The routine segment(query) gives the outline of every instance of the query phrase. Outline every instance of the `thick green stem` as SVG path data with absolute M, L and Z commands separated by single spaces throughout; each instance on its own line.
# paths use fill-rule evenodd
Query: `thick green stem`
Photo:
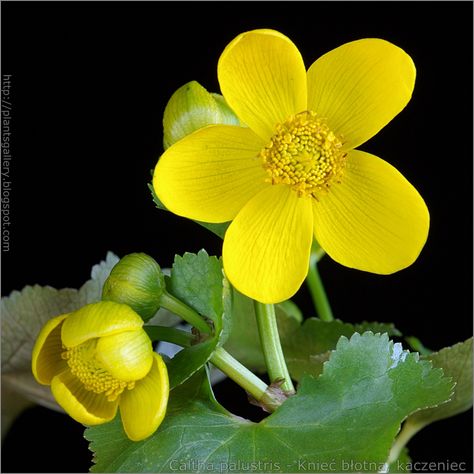
M 269 387 L 264 382 L 245 367 L 226 351 L 222 347 L 218 347 L 213 354 L 210 360 L 212 364 L 218 368 L 255 398 L 257 401 L 261 401 Z
M 160 302 L 160 306 L 180 316 L 184 320 L 196 328 L 202 333 L 209 334 L 211 333 L 211 329 L 201 316 L 195 311 L 191 308 L 176 298 L 165 291 L 161 297 Z
M 387 463 L 390 464 L 396 461 L 399 457 L 403 449 L 409 441 L 419 430 L 423 428 L 423 425 L 419 424 L 413 424 L 408 421 L 404 423 L 404 424 L 391 449 Z
M 285 392 L 295 392 L 294 387 L 289 374 L 281 345 L 276 319 L 274 307 L 272 304 L 265 304 L 255 301 L 254 303 L 260 339 L 268 373 L 272 383 L 278 380 L 283 380 L 281 387 Z
M 312 253 L 310 259 L 308 274 L 306 279 L 317 313 L 321 320 L 326 321 L 332 321 L 334 318 L 322 281 L 317 268 L 317 263 L 320 257 L 316 253 Z
M 172 343 L 178 345 L 182 347 L 190 347 L 196 339 L 194 335 L 188 332 L 174 328 L 170 327 L 160 326 L 144 326 L 144 329 L 152 341 L 164 341 Z

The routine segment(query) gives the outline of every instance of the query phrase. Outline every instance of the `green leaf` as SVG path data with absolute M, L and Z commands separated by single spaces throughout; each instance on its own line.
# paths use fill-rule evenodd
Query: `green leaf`
M 231 295 L 229 285 L 223 274 L 221 261 L 214 256 L 210 257 L 204 249 L 195 254 L 187 253 L 182 256 L 176 256 L 169 281 L 167 278 L 168 291 L 174 296 L 182 301 L 202 315 L 212 320 L 214 324 L 214 337 L 189 348 L 185 348 L 175 355 L 168 365 L 171 386 L 174 387 L 182 383 L 204 366 L 208 362 L 217 346 L 223 343 L 228 333 L 226 326 L 229 322 L 229 315 L 231 311 Z
M 413 425 L 417 425 L 421 428 L 435 421 L 454 416 L 471 408 L 473 404 L 473 338 L 471 337 L 466 341 L 430 354 L 421 358 L 431 361 L 434 367 L 438 367 L 443 369 L 445 375 L 451 377 L 456 384 L 454 390 L 454 394 L 449 402 L 434 408 L 420 411 L 411 416 L 407 421 Z
M 395 336 L 399 337 L 403 334 L 395 327 L 393 323 L 389 323 L 371 322 L 363 321 L 362 323 L 358 323 L 353 325 L 354 331 L 361 334 L 367 331 L 370 331 L 374 333 L 387 333 L 391 337 Z
M 35 342 L 40 330 L 47 321 L 53 317 L 74 311 L 89 303 L 100 301 L 103 285 L 113 267 L 120 259 L 112 253 L 108 252 L 106 260 L 94 266 L 91 271 L 91 278 L 79 290 L 67 288 L 58 290 L 49 286 L 26 286 L 20 291 L 14 291 L 8 296 L 1 299 L 0 310 L 2 315 L 1 322 L 2 385 L 19 396 L 52 409 L 61 410 L 52 396 L 49 387 L 39 385 L 35 380 L 31 372 L 31 353 Z
M 197 130 L 206 126 L 215 124 L 240 125 L 240 121 L 228 105 L 223 97 L 219 94 L 210 93 L 196 81 L 191 81 L 176 90 L 168 102 L 164 111 L 163 122 L 164 147 L 165 149 L 181 139 Z
M 177 353 L 167 364 L 168 368 L 170 387 L 172 389 L 180 385 L 192 376 L 204 366 L 210 359 L 217 346 L 218 339 L 215 337 L 213 338 L 189 348 L 186 348 Z
M 226 412 L 210 395 L 208 381 L 199 373 L 171 393 L 169 409 L 166 418 L 156 433 L 146 440 L 136 443 L 126 440 L 119 421 L 87 429 L 86 436 L 94 453 L 94 472 L 213 472 L 236 471 L 273 472 L 320 471 L 353 472 L 362 470 L 376 472 L 384 468 L 390 447 L 403 419 L 418 409 L 443 403 L 450 396 L 452 384 L 439 369 L 432 369 L 429 362 L 419 360 L 417 354 L 403 351 L 400 344 L 392 344 L 386 335 L 354 334 L 350 340 L 342 336 L 319 378 L 304 377 L 297 394 L 289 399 L 274 413 L 260 423 L 253 423 Z
M 220 223 L 207 223 L 200 221 L 195 220 L 193 221 L 212 232 L 222 239 L 223 239 L 226 231 L 230 224 L 230 222 Z M 163 210 L 170 212 L 159 199 L 154 191 L 153 186 L 150 182 L 148 185 L 148 187 L 151 192 L 153 200 L 157 208 Z
M 173 265 L 168 289 L 171 294 L 187 304 L 199 313 L 212 320 L 215 326 L 220 326 L 222 320 L 223 308 L 222 291 L 223 293 L 223 274 L 222 265 L 218 258 L 214 256 L 210 257 L 205 250 L 200 250 L 198 254 L 186 253 L 182 256 L 176 256 Z
M 315 318 L 310 318 L 304 321 L 302 325 L 298 326 L 292 320 L 284 319 L 278 322 L 282 336 L 282 345 L 290 374 L 294 379 L 299 381 L 304 374 L 319 375 L 322 371 L 324 362 L 329 358 L 330 351 L 334 349 L 341 336 L 350 337 L 355 333 L 363 333 L 369 330 L 375 333 L 386 333 L 390 336 L 397 336 L 401 333 L 391 324 L 372 322 L 374 323 L 365 322 L 354 325 L 337 320 L 325 321 Z

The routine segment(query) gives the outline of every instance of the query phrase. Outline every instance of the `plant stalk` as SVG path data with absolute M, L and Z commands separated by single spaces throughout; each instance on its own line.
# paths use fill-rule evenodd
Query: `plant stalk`
M 255 309 L 260 339 L 269 376 L 272 383 L 281 380 L 283 381 L 281 388 L 286 392 L 294 392 L 295 390 L 289 374 L 281 345 L 277 324 L 275 312 L 273 304 L 266 304 L 254 301 L 254 305 Z
M 419 430 L 423 428 L 423 425 L 410 423 L 409 421 L 406 421 L 403 426 L 393 445 L 392 446 L 387 463 L 390 464 L 396 461 L 399 457 L 403 449 L 409 441 Z
M 152 341 L 163 341 L 172 343 L 182 347 L 190 347 L 196 339 L 194 335 L 188 332 L 174 328 L 170 327 L 160 326 L 152 326 L 144 326 L 144 330 Z
M 210 362 L 223 372 L 230 378 L 250 394 L 258 401 L 261 401 L 265 394 L 269 386 L 239 362 L 224 349 L 222 347 L 218 347 L 213 354 L 210 360 Z
M 334 318 L 322 281 L 317 267 L 317 263 L 320 257 L 315 253 L 311 253 L 308 274 L 306 279 L 316 311 L 321 320 L 326 321 L 332 321 Z
M 211 329 L 205 321 L 198 313 L 188 306 L 167 292 L 165 291 L 162 295 L 160 301 L 160 306 L 180 316 L 184 320 L 196 328 L 202 333 L 211 334 Z

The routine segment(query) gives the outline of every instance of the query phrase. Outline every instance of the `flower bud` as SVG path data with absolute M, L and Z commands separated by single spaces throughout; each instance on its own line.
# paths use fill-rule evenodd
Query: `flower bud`
M 210 93 L 196 81 L 191 81 L 178 89 L 171 97 L 165 109 L 163 118 L 164 134 L 164 147 L 165 149 L 184 137 L 197 130 L 208 125 L 217 124 L 240 125 L 240 121 L 227 104 L 225 100 L 220 94 Z
M 160 307 L 160 300 L 165 288 L 164 276 L 159 265 L 153 258 L 143 253 L 132 253 L 124 257 L 115 265 L 106 281 L 105 281 L 102 293 L 102 299 L 125 304 L 130 307 L 146 321 L 153 317 Z

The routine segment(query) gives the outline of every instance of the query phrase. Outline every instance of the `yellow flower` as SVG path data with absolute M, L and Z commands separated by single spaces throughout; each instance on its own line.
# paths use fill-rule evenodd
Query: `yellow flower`
M 88 305 L 74 312 L 56 317 L 47 322 L 40 332 L 32 353 L 32 372 L 39 383 L 51 386 L 52 393 L 59 405 L 75 420 L 86 425 L 95 425 L 107 422 L 114 418 L 119 406 L 125 432 L 130 439 L 137 441 L 148 437 L 158 428 L 164 417 L 168 401 L 169 385 L 166 366 L 160 356 L 153 352 L 151 342 L 142 327 L 144 321 L 128 306 L 112 302 L 100 302 Z
M 256 30 L 241 34 L 226 47 L 218 62 L 218 78 L 223 96 L 239 118 L 248 128 L 224 125 L 209 126 L 194 132 L 167 149 L 157 164 L 153 182 L 156 194 L 166 207 L 176 214 L 201 221 L 216 223 L 232 220 L 223 242 L 223 262 L 227 277 L 238 290 L 264 303 L 279 302 L 292 296 L 306 277 L 313 234 L 324 250 L 336 261 L 346 266 L 380 274 L 389 274 L 409 266 L 418 256 L 426 240 L 429 226 L 429 214 L 423 199 L 409 182 L 393 167 L 376 156 L 354 149 L 372 137 L 406 106 L 412 94 L 416 71 L 412 60 L 403 50 L 382 39 L 363 39 L 342 45 L 316 60 L 307 72 L 298 49 L 287 37 L 274 30 Z

